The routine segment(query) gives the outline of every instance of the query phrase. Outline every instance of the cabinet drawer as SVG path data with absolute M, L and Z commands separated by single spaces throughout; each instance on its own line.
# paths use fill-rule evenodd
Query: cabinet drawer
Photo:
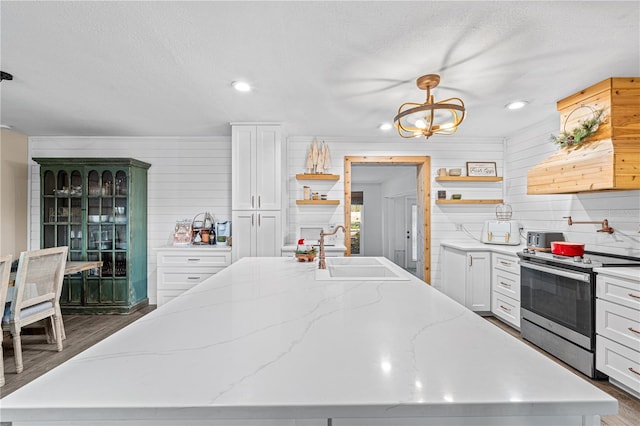
M 597 274 L 596 297 L 626 306 L 630 308 L 640 310 L 640 281 L 625 280 L 620 278 L 607 276 L 602 274 Z
M 158 269 L 158 289 L 179 289 L 186 290 L 200 283 L 220 271 L 213 270 L 210 268 L 206 270 L 196 270 L 185 272 L 179 272 L 171 270 L 166 270 Z M 223 268 L 219 268 L 221 271 Z
M 496 269 L 494 269 L 492 278 L 493 290 L 518 301 L 520 301 L 520 295 L 521 291 L 520 286 L 520 276 L 512 273 Z
M 161 290 L 163 291 L 158 291 L 157 298 L 157 306 L 160 306 L 176 298 L 183 293 L 184 293 L 184 290 Z
M 211 253 L 211 250 L 205 251 L 197 251 L 197 252 L 189 250 L 187 253 L 179 252 L 164 252 L 158 253 L 157 260 L 159 266 L 186 267 L 200 267 L 204 266 L 223 267 L 231 265 L 231 251 Z
M 596 333 L 636 350 L 640 350 L 640 311 L 606 301 L 607 300 L 597 299 L 596 306 Z
M 640 393 L 640 352 L 631 349 L 599 335 L 596 338 L 596 369 L 610 376 L 611 378 L 636 391 L 636 393 Z
M 518 257 L 504 255 L 493 253 L 492 263 L 494 268 L 509 272 L 511 272 L 520 275 L 520 266 L 518 263 Z
M 514 327 L 518 329 L 520 328 L 520 302 L 502 294 L 494 291 L 492 294 L 492 313 Z

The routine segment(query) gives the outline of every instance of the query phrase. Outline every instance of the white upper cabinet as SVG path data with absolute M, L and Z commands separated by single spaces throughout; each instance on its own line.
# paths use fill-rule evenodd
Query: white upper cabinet
M 246 124 L 232 124 L 232 210 L 281 210 L 281 183 L 282 151 L 281 129 L 280 125 L 258 125 L 248 123 Z

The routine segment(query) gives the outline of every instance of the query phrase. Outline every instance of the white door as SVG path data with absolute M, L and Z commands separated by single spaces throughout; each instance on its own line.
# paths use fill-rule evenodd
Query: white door
M 442 292 L 451 298 L 466 306 L 466 287 L 467 265 L 467 253 L 447 247 L 441 247 L 441 256 Z
M 256 181 L 256 160 L 257 156 L 256 147 L 256 126 L 232 126 L 232 172 L 233 176 L 232 183 L 232 210 L 244 210 L 255 209 L 257 204 L 255 183 Z
M 282 159 L 281 138 L 281 133 L 280 126 L 257 126 L 256 149 L 256 208 L 264 210 L 281 210 L 281 163 Z
M 255 255 L 261 257 L 272 257 L 281 255 L 282 242 L 281 239 L 281 215 L 280 211 L 263 211 L 257 211 L 256 228 L 256 240 L 257 246 Z
M 256 252 L 256 227 L 257 215 L 256 211 L 246 210 L 244 211 L 233 211 L 232 216 L 233 229 L 232 236 L 232 254 L 233 262 L 245 257 L 255 256 Z
M 405 248 L 405 268 L 415 271 L 416 269 L 417 253 L 417 212 L 416 197 L 407 197 L 405 200 Z

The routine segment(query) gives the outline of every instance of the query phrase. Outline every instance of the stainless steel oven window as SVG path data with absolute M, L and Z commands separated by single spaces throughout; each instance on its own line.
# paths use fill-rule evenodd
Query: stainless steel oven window
M 542 265 L 521 262 L 521 298 L 522 308 L 528 310 L 556 323 L 589 337 L 593 335 L 593 314 L 594 304 L 593 283 L 590 274 L 586 274 Z

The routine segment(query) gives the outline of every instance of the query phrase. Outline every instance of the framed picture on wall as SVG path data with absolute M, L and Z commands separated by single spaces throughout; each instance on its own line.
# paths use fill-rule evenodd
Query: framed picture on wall
M 467 162 L 466 165 L 467 172 L 467 176 L 497 176 L 496 162 Z

